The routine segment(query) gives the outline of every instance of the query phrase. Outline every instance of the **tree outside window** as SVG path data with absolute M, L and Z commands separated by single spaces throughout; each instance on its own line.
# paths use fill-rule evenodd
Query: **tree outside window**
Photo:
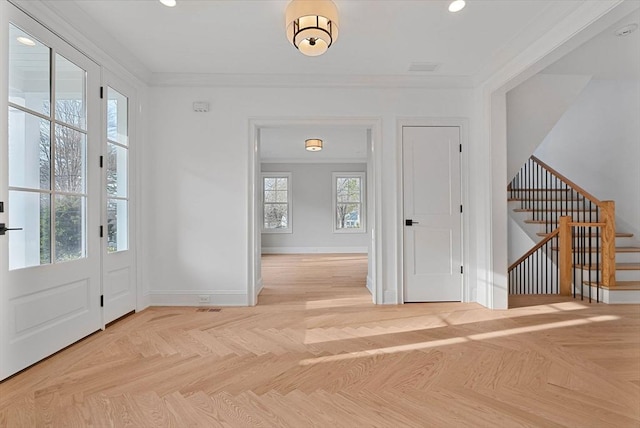
M 366 232 L 365 223 L 365 177 L 364 173 L 334 173 L 333 176 L 334 211 L 335 215 L 334 220 L 334 232 Z
M 276 233 L 291 233 L 291 173 L 265 173 L 262 178 L 263 186 L 263 232 Z

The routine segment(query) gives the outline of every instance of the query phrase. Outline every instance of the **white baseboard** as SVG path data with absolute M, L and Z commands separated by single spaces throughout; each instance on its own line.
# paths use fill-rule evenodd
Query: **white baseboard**
M 246 292 L 233 290 L 165 290 L 161 291 L 150 291 L 149 295 L 150 301 L 150 306 L 244 306 L 248 306 L 248 301 Z M 199 302 L 199 296 L 209 296 L 209 302 L 203 303 Z
M 262 278 L 260 278 L 257 283 L 256 286 L 255 291 L 256 289 L 255 293 L 256 299 L 259 294 L 260 294 L 264 287 L 264 284 Z
M 369 248 L 365 247 L 263 247 L 261 252 L 264 254 L 311 254 L 316 253 L 320 254 L 339 253 L 346 253 L 350 254 L 359 253 L 367 253 Z
M 151 298 L 148 292 L 146 292 L 140 297 L 142 298 L 138 300 L 136 304 L 136 312 L 139 312 L 151 306 Z
M 372 278 L 368 275 L 367 274 L 366 282 L 366 286 L 370 293 L 373 295 L 373 283 Z
M 383 300 L 382 304 L 397 304 L 402 302 L 397 302 L 396 294 L 392 291 L 390 290 L 386 290 L 388 291 L 384 291 L 384 293 L 383 297 L 384 301 Z

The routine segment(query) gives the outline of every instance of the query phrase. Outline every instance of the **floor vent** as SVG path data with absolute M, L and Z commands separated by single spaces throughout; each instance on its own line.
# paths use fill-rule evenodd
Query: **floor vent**
M 219 308 L 200 308 L 196 309 L 196 312 L 219 312 L 222 310 Z

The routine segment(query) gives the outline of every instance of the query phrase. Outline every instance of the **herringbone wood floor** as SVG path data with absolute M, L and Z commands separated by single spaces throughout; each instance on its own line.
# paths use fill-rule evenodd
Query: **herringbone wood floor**
M 366 258 L 359 255 L 320 255 L 316 256 L 264 256 L 265 289 L 256 308 L 224 308 L 219 312 L 199 312 L 194 308 L 151 308 L 129 317 L 0 384 L 0 425 L 10 427 L 56 426 L 207 427 L 560 427 L 640 427 L 640 307 L 592 304 L 565 298 L 519 298 L 508 311 L 490 311 L 476 304 L 446 303 L 375 307 L 364 285 Z

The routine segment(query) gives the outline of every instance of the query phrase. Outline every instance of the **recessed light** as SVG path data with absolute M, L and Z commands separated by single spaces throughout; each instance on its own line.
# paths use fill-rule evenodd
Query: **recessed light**
M 634 24 L 627 25 L 622 27 L 615 31 L 616 36 L 626 36 L 638 29 L 638 25 L 634 23 Z
M 170 7 L 175 7 L 176 5 L 176 0 L 158 0 L 164 5 Z
M 461 11 L 465 6 L 466 4 L 465 0 L 455 0 L 450 3 L 448 10 L 453 13 Z
M 33 40 L 29 38 L 23 36 L 19 36 L 16 40 L 20 43 L 27 46 L 35 46 L 36 44 L 37 43 Z

